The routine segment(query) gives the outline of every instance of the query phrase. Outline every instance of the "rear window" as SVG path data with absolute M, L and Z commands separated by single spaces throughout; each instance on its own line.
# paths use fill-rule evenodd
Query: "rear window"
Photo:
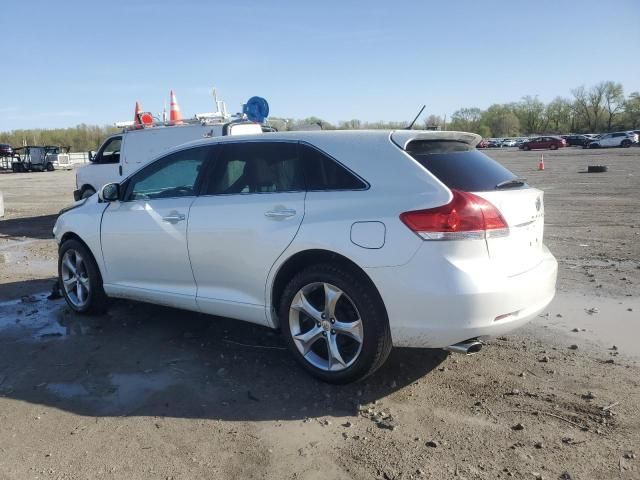
M 449 188 L 472 192 L 490 191 L 495 190 L 497 185 L 503 182 L 517 178 L 513 173 L 488 156 L 465 143 L 456 141 L 448 141 L 418 140 L 409 143 L 406 150 L 411 156 Z

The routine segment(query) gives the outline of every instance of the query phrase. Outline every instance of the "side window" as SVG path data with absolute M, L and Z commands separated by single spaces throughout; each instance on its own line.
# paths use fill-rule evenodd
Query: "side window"
M 300 156 L 305 166 L 307 190 L 355 190 L 368 188 L 366 184 L 347 169 L 325 154 L 317 149 L 307 145 L 300 144 Z
M 206 194 L 238 194 L 283 192 L 304 190 L 304 179 L 301 165 L 298 159 L 296 143 L 278 142 L 247 142 L 245 143 L 233 143 L 223 144 L 221 155 L 209 171 L 206 189 Z
M 102 164 L 115 163 L 119 163 L 120 157 L 120 153 L 122 141 L 122 137 L 116 137 L 107 142 L 99 153 L 97 159 L 98 163 Z
M 197 147 L 173 153 L 153 162 L 132 177 L 128 185 L 125 200 L 153 199 L 192 196 L 196 194 L 196 181 L 202 165 L 210 151 L 210 147 Z

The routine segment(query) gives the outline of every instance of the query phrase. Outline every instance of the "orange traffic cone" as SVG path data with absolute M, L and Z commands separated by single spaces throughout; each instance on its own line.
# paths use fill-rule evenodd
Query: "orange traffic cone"
M 136 100 L 134 115 L 134 126 L 137 128 L 142 128 L 141 116 L 141 112 L 142 113 L 140 104 Z
M 179 124 L 183 123 L 182 121 L 182 117 L 178 103 L 175 95 L 172 89 L 170 92 L 170 123 L 175 124 Z
M 544 156 L 542 153 L 539 161 L 538 164 L 538 169 L 539 171 L 543 171 L 545 169 L 544 160 Z

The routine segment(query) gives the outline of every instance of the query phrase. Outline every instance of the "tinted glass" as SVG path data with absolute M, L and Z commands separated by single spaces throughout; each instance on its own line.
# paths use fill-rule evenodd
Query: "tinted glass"
M 248 142 L 223 144 L 221 155 L 210 171 L 206 194 L 268 193 L 304 190 L 304 181 L 302 169 L 298 159 L 296 143 L 276 142 Z
M 201 166 L 209 151 L 208 147 L 199 147 L 174 153 L 156 161 L 145 168 L 133 177 L 129 184 L 127 198 L 129 200 L 168 198 L 195 195 L 195 185 Z
M 499 183 L 517 178 L 514 174 L 494 160 L 465 143 L 454 141 L 412 141 L 407 148 L 407 152 L 449 188 L 472 192 L 488 191 L 494 190 Z
M 307 145 L 300 144 L 300 156 L 305 167 L 307 190 L 348 190 L 363 189 L 367 187 L 365 183 L 344 167 L 317 149 Z

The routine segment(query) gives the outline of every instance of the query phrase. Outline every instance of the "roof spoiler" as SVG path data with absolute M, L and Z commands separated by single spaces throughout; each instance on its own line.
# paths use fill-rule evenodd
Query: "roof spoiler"
M 481 136 L 473 133 L 452 131 L 426 131 L 404 130 L 396 130 L 391 133 L 390 138 L 393 143 L 403 150 L 405 150 L 410 142 L 417 140 L 437 140 L 456 141 L 465 143 L 471 146 L 475 146 L 482 140 Z

